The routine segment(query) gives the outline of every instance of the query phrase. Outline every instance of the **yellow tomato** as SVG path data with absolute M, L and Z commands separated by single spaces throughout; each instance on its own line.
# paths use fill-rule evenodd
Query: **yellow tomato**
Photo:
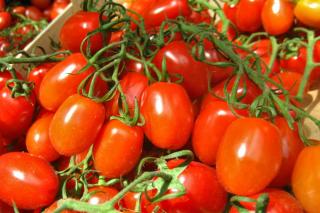
M 320 0 L 299 0 L 296 5 L 294 11 L 294 13 L 297 19 L 304 24 L 310 27 L 320 28 Z

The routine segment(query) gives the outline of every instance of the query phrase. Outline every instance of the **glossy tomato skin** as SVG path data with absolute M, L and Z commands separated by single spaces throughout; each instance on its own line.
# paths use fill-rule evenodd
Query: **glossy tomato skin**
M 150 141 L 157 147 L 165 149 L 173 149 L 173 150 L 181 148 L 187 143 L 193 127 L 193 122 L 194 116 L 192 104 L 184 88 L 178 84 L 158 82 L 147 87 L 142 96 L 141 107 L 141 113 L 145 120 L 145 125 L 143 126 L 144 132 Z
M 260 28 L 262 24 L 261 15 L 262 10 L 265 0 L 240 0 L 237 6 L 236 17 L 236 25 L 239 30 L 245 32 L 256 32 Z M 249 13 L 250 15 L 247 14 Z
M 310 27 L 319 28 L 320 28 L 320 18 L 319 14 L 320 10 L 320 3 L 319 1 L 309 0 L 300 0 L 302 1 L 298 1 L 294 9 L 294 14 L 297 19 L 304 24 Z
M 82 96 L 76 94 L 71 96 L 59 107 L 54 116 L 51 122 L 49 129 L 49 136 L 52 144 L 56 151 L 62 155 L 70 156 L 76 154 L 80 153 L 84 151 L 90 147 L 94 142 L 102 126 L 105 119 L 105 110 L 103 104 L 100 104 Z
M 154 58 L 153 63 L 162 71 L 162 63 L 165 58 L 167 71 L 170 75 L 179 74 L 183 77 L 183 81 L 182 85 L 187 91 L 191 98 L 196 98 L 202 95 L 208 91 L 207 86 L 209 77 L 208 68 L 206 64 L 201 62 L 194 59 L 191 53 L 191 46 L 187 44 L 183 41 L 174 41 L 164 47 L 158 52 Z M 174 80 L 177 78 L 171 78 Z
M 0 190 L 0 199 L 11 206 L 13 201 L 18 208 L 27 209 L 34 209 L 46 206 L 53 202 L 58 191 L 58 186 L 59 184 L 58 177 L 53 169 L 48 162 L 43 159 L 36 157 L 26 153 L 18 152 L 12 152 L 0 156 L 0 165 L 1 171 L 0 180 L 3 185 Z
M 271 186 L 276 187 L 283 187 L 289 185 L 290 185 L 291 181 L 292 172 L 297 158 L 304 146 L 303 143 L 300 138 L 297 128 L 296 124 L 294 128 L 295 129 L 291 129 L 287 123 L 287 121 L 282 117 L 279 117 L 275 118 L 275 125 L 279 128 L 281 137 L 282 149 L 282 161 L 281 166 L 277 175 L 273 180 L 271 184 Z
M 105 176 L 109 178 L 114 178 L 119 177 L 126 174 L 132 170 L 136 165 L 140 158 L 142 152 L 143 144 L 143 130 L 139 127 L 132 127 L 128 126 L 120 121 L 116 120 L 111 120 L 103 127 L 97 140 L 94 145 L 94 150 L 93 154 L 94 164 L 95 169 Z M 120 159 L 119 156 L 123 156 Z
M 29 129 L 27 133 L 26 140 L 26 146 L 29 153 L 35 156 L 41 157 L 50 162 L 58 159 L 60 155 L 57 152 L 53 147 L 50 140 L 49 135 L 49 127 L 53 117 L 53 113 L 50 113 L 50 114 L 43 117 L 35 121 Z
M 219 180 L 227 191 L 239 195 L 252 195 L 262 190 L 270 184 L 270 183 L 277 174 L 281 165 L 282 155 L 280 134 L 278 128 L 271 123 L 259 118 L 240 118 L 230 124 L 226 131 L 218 150 L 216 167 Z
M 7 52 L 10 50 L 11 46 L 11 45 L 9 41 L 7 38 L 0 38 L 0 57 L 2 57 L 6 56 Z
M 5 29 L 11 25 L 12 19 L 11 14 L 8 12 L 0 12 L 0 30 L 4 30 Z
M 31 0 L 31 4 L 36 7 L 42 10 L 49 8 L 51 4 L 51 0 Z
M 285 191 L 277 189 L 270 189 L 272 188 L 262 191 L 261 193 L 250 196 L 250 198 L 257 199 L 261 194 L 265 193 L 267 194 L 269 198 L 269 202 L 267 206 L 266 213 L 304 213 L 303 209 L 301 205 L 292 195 Z M 256 210 L 256 206 L 255 203 L 244 202 L 240 202 L 241 205 L 246 209 L 250 211 L 252 211 Z M 234 207 L 232 207 L 229 212 L 230 213 L 238 213 L 238 210 Z
M 68 19 L 64 24 L 60 32 L 60 40 L 62 48 L 70 50 L 73 52 L 79 52 L 82 42 L 89 32 L 93 31 L 100 27 L 99 13 L 97 12 L 79 11 Z M 104 44 L 103 39 L 103 34 L 99 33 L 90 38 L 90 47 L 92 52 L 95 52 L 102 48 L 103 44 Z M 110 34 L 107 34 L 105 40 L 107 43 L 110 38 Z M 85 51 L 87 43 L 83 48 Z
M 237 6 L 235 3 L 234 5 L 230 5 L 227 3 L 223 5 L 223 10 L 227 18 L 234 24 L 236 23 L 236 16 L 237 10 Z
M 294 22 L 293 5 L 292 3 L 285 0 L 266 0 L 263 7 L 261 16 L 262 20 L 263 28 L 264 26 L 265 31 L 271 35 L 280 35 L 289 31 L 292 26 Z
M 33 20 L 38 21 L 44 18 L 43 14 L 40 9 L 39 9 L 36 7 L 32 6 L 28 6 L 27 8 L 26 6 L 25 15 L 25 16 Z
M 70 1 L 55 1 L 52 5 L 52 7 L 50 13 L 50 19 L 53 20 L 61 14 L 62 14 L 66 7 L 68 6 L 69 2 Z
M 229 107 L 227 103 L 222 101 L 215 101 L 202 110 L 195 122 L 192 138 L 192 144 L 195 154 L 199 159 L 202 162 L 208 165 L 214 165 L 216 161 L 216 156 L 218 147 L 227 128 L 233 121 L 237 119 L 237 116 L 233 114 Z
M 15 139 L 24 134 L 27 130 L 31 124 L 33 116 L 35 109 L 35 99 L 33 94 L 29 97 L 25 97 L 21 96 L 16 98 L 11 97 L 11 91 L 6 87 L 2 87 L 0 90 L 0 132 L 2 132 L 4 136 L 10 139 Z
M 55 111 L 63 102 L 66 99 L 71 95 L 76 94 L 79 85 L 83 79 L 84 79 L 94 71 L 94 69 L 90 68 L 80 74 L 78 73 L 82 68 L 86 66 L 87 62 L 84 56 L 80 53 L 76 53 L 69 56 L 63 61 L 58 63 L 47 72 L 42 81 L 40 85 L 39 94 L 39 99 L 42 106 L 48 110 Z
M 320 195 L 319 191 L 320 187 L 320 183 L 319 179 L 320 175 L 319 173 L 320 169 L 320 148 L 319 144 L 314 146 L 306 147 L 301 151 L 295 164 L 292 176 L 292 181 L 291 183 L 293 192 L 297 199 L 299 200 L 306 212 L 315 213 L 319 211 L 320 205 Z
M 93 205 L 101 204 L 106 202 L 113 198 L 114 196 L 118 194 L 119 191 L 117 189 L 110 187 L 100 186 L 95 187 L 89 188 L 88 193 L 92 193 L 92 195 L 87 202 Z M 118 209 L 118 205 L 116 208 Z

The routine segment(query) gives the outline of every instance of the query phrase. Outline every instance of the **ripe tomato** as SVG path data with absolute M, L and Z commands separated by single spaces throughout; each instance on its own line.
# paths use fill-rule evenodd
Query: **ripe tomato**
M 145 119 L 144 132 L 150 141 L 157 147 L 165 149 L 179 149 L 183 147 L 188 140 L 192 130 L 194 117 L 192 104 L 184 88 L 178 84 L 159 82 L 153 84 L 146 88 L 142 96 L 141 107 L 141 113 Z
M 51 0 L 31 0 L 31 4 L 36 7 L 42 10 L 49 8 L 51 4 Z
M 236 23 L 236 18 L 237 8 L 238 8 L 236 4 L 232 5 L 230 5 L 227 3 L 226 2 L 223 6 L 223 10 L 227 18 L 234 24 Z
M 14 213 L 14 212 L 13 208 L 5 203 L 4 204 L 1 200 L 0 203 L 0 212 L 7 213 Z M 1 4 L 1 0 L 0 2 Z
M 236 37 L 236 32 L 235 28 L 229 25 L 227 29 L 226 35 L 227 39 L 231 41 L 235 39 Z M 223 25 L 221 21 L 218 21 L 216 27 L 218 32 L 222 33 L 223 29 Z
M 11 45 L 8 39 L 4 38 L 0 38 L 0 57 L 5 57 L 8 52 L 10 51 Z
M 230 124 L 226 131 L 218 149 L 216 166 L 218 177 L 225 189 L 229 192 L 239 195 L 251 195 L 264 189 L 272 180 L 277 174 L 281 165 L 282 155 L 280 134 L 278 128 L 271 123 L 259 118 L 240 118 Z
M 110 187 L 100 186 L 95 187 L 89 188 L 88 193 L 92 193 L 92 195 L 87 202 L 93 205 L 102 204 L 107 201 L 108 201 L 114 197 L 118 192 L 118 190 L 114 188 Z
M 102 126 L 105 119 L 105 110 L 103 104 L 100 104 L 82 96 L 75 94 L 66 99 L 66 101 L 59 107 L 54 116 L 49 128 L 49 136 L 52 144 L 55 149 L 59 153 L 63 155 L 69 156 L 83 152 L 87 149 L 92 145 L 96 138 Z
M 58 206 L 57 203 L 57 201 L 54 202 L 54 203 L 49 206 L 49 207 L 45 209 L 43 213 L 54 213 Z M 79 213 L 76 211 L 68 210 L 64 210 L 59 213 Z
M 269 202 L 266 209 L 265 213 L 302 213 L 304 212 L 301 205 L 292 195 L 285 191 L 277 189 L 266 189 L 260 193 L 252 196 L 250 196 L 250 198 L 257 199 L 261 194 L 266 193 L 269 197 Z M 241 205 L 251 212 L 252 211 L 256 210 L 256 203 L 252 202 L 240 202 Z M 229 212 L 230 213 L 238 213 L 238 210 L 234 207 L 232 207 Z
M 207 64 L 201 62 L 194 59 L 191 53 L 191 46 L 187 44 L 183 41 L 174 41 L 164 47 L 158 52 L 154 58 L 153 62 L 161 71 L 162 67 L 163 58 L 166 62 L 166 70 L 170 75 L 179 74 L 183 77 L 183 81 L 182 85 L 187 91 L 191 98 L 196 98 L 202 95 L 208 91 L 207 86 L 209 77 Z M 174 80 L 177 78 L 171 78 Z
M 262 23 L 265 31 L 271 35 L 280 35 L 289 31 L 294 22 L 293 5 L 292 3 L 285 0 L 266 0 L 263 7 L 261 16 L 262 20 Z
M 50 140 L 49 135 L 49 127 L 53 117 L 53 113 L 50 113 L 50 114 L 43 117 L 35 121 L 29 129 L 27 133 L 26 140 L 26 146 L 29 153 L 35 156 L 41 157 L 50 162 L 58 159 L 60 155 L 57 152 L 53 147 Z
M 310 27 L 320 28 L 320 2 L 315 0 L 302 0 L 298 1 L 294 9 L 294 14 L 297 19 L 304 24 Z
M 236 25 L 239 30 L 245 32 L 256 32 L 260 28 L 262 23 L 261 16 L 262 9 L 264 4 L 265 0 L 240 0 L 237 6 L 236 15 Z
M 70 50 L 73 52 L 79 52 L 82 42 L 89 32 L 96 30 L 100 27 L 100 22 L 99 18 L 100 14 L 96 12 L 79 11 L 68 19 L 64 24 L 60 32 L 60 40 L 62 48 Z M 104 43 L 103 40 L 107 43 L 110 39 L 110 35 L 108 32 L 104 40 L 102 33 L 98 33 L 90 38 L 90 51 L 95 52 L 102 48 Z M 87 44 L 88 40 L 83 47 L 85 51 Z M 74 33 L 75 29 L 77 33 Z
M 280 132 L 282 147 L 282 161 L 281 166 L 277 175 L 273 180 L 271 184 L 272 186 L 277 187 L 283 187 L 289 185 L 291 181 L 291 177 L 294 166 L 297 158 L 304 146 L 302 141 L 301 141 L 296 125 L 294 130 L 291 129 L 287 123 L 287 121 L 282 117 L 277 117 L 275 120 L 275 125 L 279 128 Z
M 6 7 L 6 3 L 5 0 L 0 0 L 0 12 L 1 12 L 5 11 Z
M 253 43 L 251 48 L 253 52 L 257 54 L 257 55 L 262 57 L 266 56 L 270 56 L 272 53 L 272 44 L 270 40 L 271 39 L 261 39 L 257 41 L 256 41 Z
M 236 115 L 233 114 L 229 107 L 227 103 L 222 101 L 215 101 L 203 109 L 197 118 L 194 126 L 192 140 L 193 149 L 196 155 L 200 161 L 208 165 L 214 165 L 216 162 L 216 156 L 218 147 L 227 128 L 233 121 L 237 119 Z M 242 114 L 240 110 L 237 112 Z
M 11 25 L 12 19 L 11 14 L 8 12 L 0 12 L 0 29 L 1 31 L 7 28 Z
M 11 91 L 6 87 L 2 87 L 0 90 L 0 132 L 2 132 L 4 136 L 10 139 L 15 139 L 24 134 L 27 130 L 31 124 L 35 108 L 35 99 L 33 95 L 29 97 L 22 97 L 22 96 L 15 98 L 11 97 Z
M 25 15 L 25 10 L 27 9 L 23 6 L 15 6 L 14 8 L 13 6 L 12 13 L 16 14 Z
M 37 66 L 31 70 L 28 76 L 28 81 L 34 83 L 34 91 L 37 97 L 38 99 L 39 97 L 39 95 L 40 85 L 42 81 L 42 80 L 46 74 L 55 64 L 53 63 L 46 63 Z
M 52 5 L 50 16 L 50 19 L 53 20 L 57 17 L 64 12 L 65 8 L 69 5 L 69 2 L 67 1 L 55 1 Z
M 0 180 L 3 185 L 0 189 L 0 199 L 11 206 L 14 202 L 18 208 L 29 209 L 34 209 L 46 206 L 53 202 L 58 191 L 59 184 L 58 177 L 53 169 L 48 162 L 43 159 L 21 152 L 12 152 L 0 156 L 0 167 L 1 171 Z
M 140 158 L 142 152 L 143 140 L 143 130 L 139 127 L 131 127 L 117 120 L 111 120 L 103 127 L 99 136 L 94 146 L 94 151 L 93 155 L 94 161 L 94 165 L 95 169 L 105 176 L 109 178 L 114 178 L 119 177 L 126 174 L 132 170 L 136 165 Z M 123 156 L 120 159 L 119 156 Z
M 26 6 L 25 15 L 25 16 L 33 20 L 38 21 L 44 18 L 43 14 L 40 9 L 39 9 L 36 7 L 32 6 L 28 6 L 27 8 Z

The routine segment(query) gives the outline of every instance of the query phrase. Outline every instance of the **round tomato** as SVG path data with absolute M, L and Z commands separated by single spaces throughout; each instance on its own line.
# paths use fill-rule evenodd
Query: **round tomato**
M 0 0 L 0 12 L 5 11 L 6 7 L 6 3 L 5 0 Z
M 25 16 L 33 20 L 38 21 L 44 18 L 43 15 L 43 14 L 40 9 L 39 9 L 36 7 L 32 6 L 28 6 L 27 8 L 26 6 L 25 15 Z
M 294 14 L 297 19 L 304 24 L 310 27 L 320 28 L 320 2 L 316 0 L 299 0 L 296 5 L 294 9 Z
M 6 29 L 7 28 L 11 25 L 12 19 L 11 14 L 8 12 L 0 12 L 0 29 L 1 31 Z
M 237 8 L 238 8 L 236 4 L 230 5 L 227 3 L 226 2 L 223 6 L 223 10 L 227 18 L 234 24 L 236 23 L 236 18 Z
M 12 13 L 16 14 L 25 15 L 25 10 L 27 9 L 23 6 L 15 6 L 14 8 L 13 6 Z
M 69 1 L 55 1 L 52 5 L 51 9 L 50 18 L 52 20 L 53 20 L 61 14 L 62 14 L 69 4 Z
M 31 4 L 36 7 L 42 10 L 47 9 L 49 6 L 50 8 L 51 2 L 51 0 L 31 0 Z
M 0 166 L 1 172 L 0 179 L 2 186 L 0 189 L 0 199 L 7 204 L 11 205 L 15 204 L 18 208 L 29 209 L 34 209 L 46 206 L 53 202 L 58 191 L 59 184 L 58 177 L 53 169 L 48 162 L 43 159 L 36 157 L 26 153 L 18 152 L 12 152 L 0 156 Z
M 100 186 L 95 187 L 89 188 L 88 193 L 92 194 L 91 195 L 87 202 L 93 205 L 102 204 L 108 201 L 118 194 L 118 190 L 114 188 L 110 187 Z
M 11 45 L 8 39 L 6 38 L 0 38 L 0 57 L 5 57 L 8 52 L 10 51 Z
M 132 170 L 136 165 L 140 158 L 142 152 L 143 142 L 143 130 L 139 127 L 131 127 L 125 124 L 118 120 L 111 120 L 103 127 L 97 140 L 94 145 L 94 151 L 93 155 L 94 161 L 94 165 L 95 169 L 105 176 L 109 178 L 114 178 L 119 177 L 126 174 Z
M 306 212 L 315 213 L 319 211 L 320 205 L 320 191 L 319 193 L 320 187 L 320 145 L 305 147 L 300 153 L 295 164 L 292 176 L 292 189 L 295 195 L 302 205 Z
M 69 156 L 80 153 L 84 151 L 90 147 L 94 142 L 102 126 L 105 119 L 105 110 L 103 104 L 100 104 L 82 96 L 75 94 L 66 99 L 56 112 L 50 124 L 49 131 L 49 135 L 51 142 L 53 146 L 57 152 L 63 155 Z
M 219 179 L 227 191 L 239 195 L 251 195 L 260 191 L 270 184 L 270 183 L 277 174 L 281 166 L 282 154 L 280 133 L 277 127 L 271 123 L 259 118 L 240 118 L 231 123 L 227 129 L 218 149 L 216 166 Z
M 194 116 L 192 104 L 184 88 L 177 84 L 161 82 L 153 84 L 146 88 L 142 96 L 141 107 L 141 113 L 145 119 L 144 132 L 150 141 L 157 147 L 165 149 L 180 149 L 187 143 L 193 127 L 193 120 Z
M 26 140 L 26 146 L 29 153 L 35 156 L 41 157 L 45 159 L 50 162 L 58 159 L 60 155 L 56 151 L 53 147 L 50 141 L 49 136 L 49 127 L 53 117 L 53 113 L 51 113 L 35 121 L 29 129 L 27 133 Z
M 80 52 L 81 43 L 84 40 L 88 33 L 97 29 L 100 27 L 100 14 L 97 12 L 79 11 L 68 19 L 64 24 L 60 32 L 60 39 L 61 45 L 63 49 L 71 50 L 73 52 Z M 105 40 L 101 32 L 91 37 L 89 41 L 90 41 L 90 51 L 95 52 L 102 48 L 104 44 L 103 39 L 107 43 L 110 39 L 110 34 L 107 32 Z M 87 43 L 82 47 L 85 51 Z M 74 33 L 76 29 L 76 33 Z

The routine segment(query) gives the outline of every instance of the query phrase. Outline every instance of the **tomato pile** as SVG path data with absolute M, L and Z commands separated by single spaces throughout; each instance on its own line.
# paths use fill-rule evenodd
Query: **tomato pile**
M 42 30 L 47 26 L 47 24 L 63 12 L 71 0 L 31 0 L 29 4 L 21 4 L 24 2 L 18 1 L 8 1 L 7 5 L 5 0 L 0 0 L 0 57 L 3 57 L 10 53 L 13 54 L 18 51 L 22 49 Z
M 320 76 L 320 44 L 318 34 L 320 10 L 319 2 L 311 0 L 300 0 L 294 3 L 284 0 L 242 0 L 221 4 L 204 0 L 139 0 L 125 1 L 126 6 L 112 1 L 97 5 L 95 0 L 83 1 L 83 10 L 77 12 L 64 23 L 59 35 L 59 51 L 48 54 L 24 54 L 19 58 L 9 55 L 0 58 L 0 180 L 0 212 L 66 213 L 71 212 L 123 212 L 216 213 L 220 212 L 243 213 L 249 212 L 288 213 L 317 212 L 320 207 L 320 146 L 318 141 L 308 139 L 304 131 L 303 121 L 307 118 L 319 127 L 320 121 L 301 108 L 306 104 L 309 90 L 318 87 Z M 15 69 L 12 64 L 22 64 Z M 40 1 L 31 1 L 40 6 Z

